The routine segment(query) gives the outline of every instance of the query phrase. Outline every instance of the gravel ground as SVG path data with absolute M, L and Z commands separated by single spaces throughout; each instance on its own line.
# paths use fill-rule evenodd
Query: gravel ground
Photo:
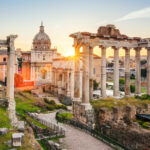
M 66 136 L 63 141 L 64 141 L 67 150 L 113 150 L 113 149 L 101 141 L 82 131 L 81 130 L 71 126 L 64 124 L 60 124 L 60 123 L 58 124 L 66 129 Z M 55 113 L 43 114 L 39 114 L 39 117 L 46 120 L 51 122 L 55 122 L 56 124 L 55 115 L 57 113 L 53 112 Z

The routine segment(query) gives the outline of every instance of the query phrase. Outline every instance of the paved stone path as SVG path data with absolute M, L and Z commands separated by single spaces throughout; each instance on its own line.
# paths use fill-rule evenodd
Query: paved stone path
M 64 138 L 64 142 L 66 146 L 67 150 L 113 150 L 113 149 L 104 143 L 100 141 L 88 134 L 82 131 L 81 130 L 71 126 L 64 124 L 60 124 L 59 122 L 59 125 L 63 126 L 66 130 L 66 137 Z M 39 117 L 48 121 L 55 122 L 56 124 L 55 116 L 56 112 L 52 113 L 46 114 L 40 114 L 38 115 Z

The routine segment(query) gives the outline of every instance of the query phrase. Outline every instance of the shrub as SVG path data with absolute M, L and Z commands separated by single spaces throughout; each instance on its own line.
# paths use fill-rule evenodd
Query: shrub
M 55 100 L 51 100 L 50 99 L 49 104 L 53 105 L 57 105 L 56 104 Z
M 130 88 L 131 93 L 134 93 L 135 91 L 135 85 L 132 85 L 131 83 Z
M 63 113 L 57 113 L 56 115 L 56 119 L 61 122 L 68 122 L 71 118 L 72 120 L 72 113 L 68 113 L 67 112 Z
M 135 75 L 133 74 L 131 74 L 130 77 L 130 79 L 135 79 Z
M 55 108 L 56 106 L 56 109 L 63 109 L 67 110 L 67 106 L 59 104 L 56 104 Z
M 55 109 L 55 106 L 51 105 L 49 105 L 48 104 L 47 109 L 52 111 L 53 110 Z
M 49 99 L 47 98 L 45 98 L 43 99 L 45 103 L 49 103 Z
M 93 86 L 94 90 L 98 90 L 97 89 L 99 85 L 100 84 L 95 81 L 97 80 L 93 80 Z
M 125 85 L 123 84 L 125 84 L 125 80 L 126 79 L 123 78 L 119 79 L 119 84 Z
M 137 96 L 139 95 L 135 96 L 136 99 L 145 100 L 150 100 L 150 95 L 146 94 L 141 95 L 143 96 Z

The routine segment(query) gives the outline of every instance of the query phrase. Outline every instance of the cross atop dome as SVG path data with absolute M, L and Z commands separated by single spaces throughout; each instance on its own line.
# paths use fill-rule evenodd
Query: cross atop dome
M 41 21 L 40 32 L 42 32 L 43 34 L 44 30 L 43 21 Z

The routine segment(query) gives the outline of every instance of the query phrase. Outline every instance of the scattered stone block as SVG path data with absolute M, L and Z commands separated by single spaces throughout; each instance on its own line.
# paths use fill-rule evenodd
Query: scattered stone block
M 24 121 L 19 121 L 18 124 L 18 131 L 23 132 L 24 132 Z
M 7 128 L 0 128 L 0 135 L 4 135 L 7 134 L 8 130 Z
M 23 137 L 24 139 L 24 134 L 22 133 L 15 133 L 13 134 L 12 135 L 12 145 L 17 147 L 22 145 Z

